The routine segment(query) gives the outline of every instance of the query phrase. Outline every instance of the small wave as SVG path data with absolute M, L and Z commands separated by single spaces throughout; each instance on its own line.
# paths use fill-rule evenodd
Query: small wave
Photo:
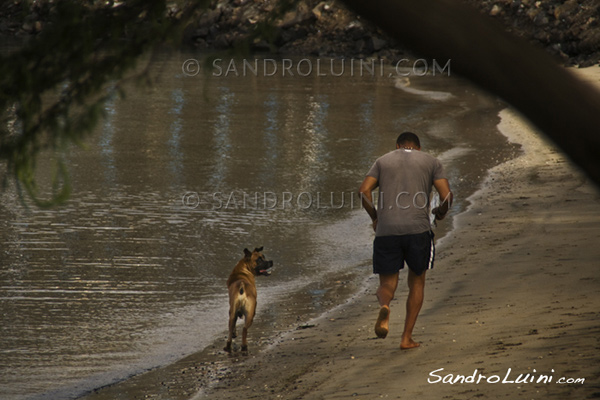
M 422 96 L 435 101 L 446 101 L 450 99 L 456 97 L 450 93 L 438 91 L 429 91 L 417 89 L 410 87 L 410 82 L 409 78 L 397 78 L 395 81 L 395 87 L 407 93 Z
M 464 147 L 463 147 L 457 146 L 459 147 L 454 147 L 442 153 L 437 156 L 438 160 L 444 164 L 448 163 L 449 161 L 454 160 L 465 155 L 471 151 L 471 149 Z

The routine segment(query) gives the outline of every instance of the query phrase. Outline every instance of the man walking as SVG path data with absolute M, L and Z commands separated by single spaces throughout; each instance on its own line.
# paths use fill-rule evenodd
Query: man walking
M 373 272 L 379 275 L 380 281 L 377 293 L 380 308 L 375 328 L 376 335 L 380 338 L 386 338 L 389 329 L 390 303 L 393 298 L 398 284 L 399 272 L 407 264 L 409 268 L 408 277 L 409 292 L 406 304 L 405 324 L 400 345 L 401 349 L 409 349 L 421 345 L 413 340 L 412 333 L 423 302 L 426 270 L 433 268 L 433 264 L 435 251 L 429 216 L 429 202 L 432 186 L 437 190 L 442 201 L 439 207 L 432 210 L 436 220 L 443 219 L 451 205 L 453 197 L 442 165 L 434 156 L 421 152 L 419 137 L 412 132 L 404 132 L 398 137 L 395 150 L 377 159 L 367 174 L 360 188 L 360 192 L 363 206 L 371 218 L 376 235 L 373 246 Z M 372 191 L 379 186 L 379 197 L 377 210 L 373 204 Z

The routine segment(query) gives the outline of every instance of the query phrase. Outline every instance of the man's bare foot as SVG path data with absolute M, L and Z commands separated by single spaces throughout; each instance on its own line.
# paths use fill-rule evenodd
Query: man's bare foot
M 420 343 L 416 342 L 411 338 L 405 341 L 404 339 L 403 339 L 400 346 L 401 350 L 406 350 L 418 347 L 420 346 Z
M 375 326 L 375 332 L 378 338 L 382 338 L 382 339 L 386 337 L 389 331 L 389 320 L 390 310 L 388 306 L 384 305 L 385 306 L 381 306 Z

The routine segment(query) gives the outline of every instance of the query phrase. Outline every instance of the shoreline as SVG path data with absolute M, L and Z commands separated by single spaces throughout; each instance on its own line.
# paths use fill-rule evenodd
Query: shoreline
M 522 119 L 509 109 L 503 109 L 498 129 L 512 142 L 520 143 L 523 150 L 519 156 L 491 169 L 481 188 L 467 199 L 470 204 L 464 212 L 454 217 L 450 232 L 437 241 L 438 253 L 435 269 L 429 273 L 425 302 L 415 329 L 415 339 L 423 344 L 420 348 L 403 352 L 399 348 L 406 293 L 403 275 L 392 309 L 389 336 L 384 340 L 374 338 L 373 325 L 379 308 L 375 296 L 376 276 L 370 275 L 358 282 L 355 293 L 334 308 L 294 329 L 290 329 L 254 347 L 246 357 L 234 352 L 231 356 L 223 355 L 217 344 L 164 368 L 160 368 L 98 390 L 81 398 L 88 400 L 113 399 L 117 394 L 126 398 L 217 399 L 261 398 L 276 399 L 393 398 L 424 395 L 428 398 L 503 397 L 555 398 L 560 399 L 592 397 L 600 391 L 600 357 L 595 350 L 600 329 L 597 323 L 598 283 L 596 267 L 598 252 L 594 247 L 600 235 L 598 212 L 600 193 L 550 145 L 544 143 Z M 600 82 L 600 70 L 589 70 L 589 80 Z

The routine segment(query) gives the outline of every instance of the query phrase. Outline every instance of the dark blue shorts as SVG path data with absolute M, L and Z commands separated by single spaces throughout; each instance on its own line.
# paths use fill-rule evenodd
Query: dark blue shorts
M 428 231 L 423 233 L 417 234 L 394 236 L 380 236 L 375 238 L 373 248 L 373 273 L 378 274 L 395 274 L 404 268 L 404 262 L 417 275 L 421 275 L 425 270 L 433 268 L 435 252 L 435 248 L 433 239 L 434 235 L 432 231 Z

